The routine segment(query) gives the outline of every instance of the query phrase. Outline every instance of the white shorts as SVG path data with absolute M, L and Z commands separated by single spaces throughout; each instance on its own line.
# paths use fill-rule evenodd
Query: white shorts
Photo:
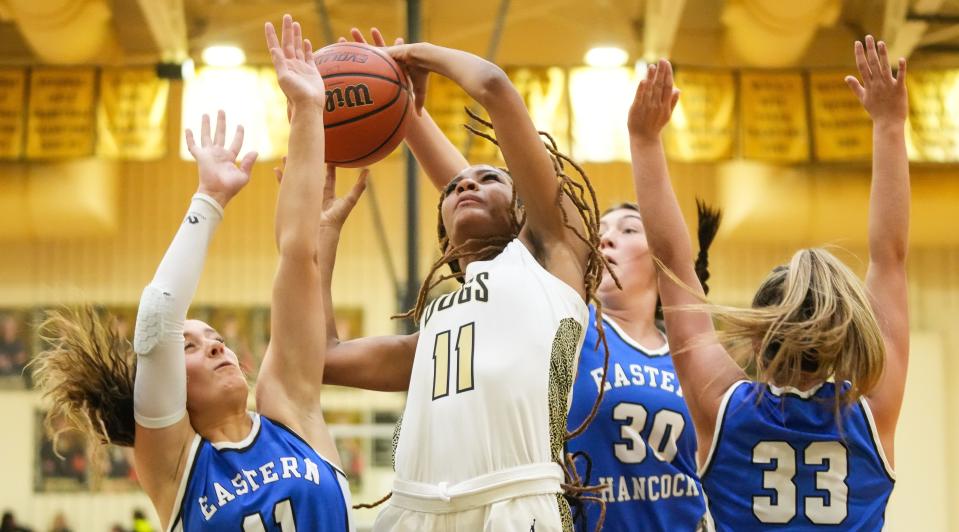
M 461 532 L 468 531 L 499 532 L 503 531 L 532 532 L 566 532 L 572 530 L 572 521 L 565 501 L 562 495 L 536 495 L 510 499 L 466 511 L 447 513 L 433 513 L 408 510 L 390 505 L 379 514 L 373 527 L 374 532 Z
M 561 493 L 562 470 L 556 463 L 534 464 L 486 475 L 457 484 L 436 486 L 396 480 L 390 504 L 378 516 L 373 527 L 374 532 L 420 532 L 424 531 L 447 532 L 477 531 L 492 532 L 506 531 L 531 532 L 563 532 L 573 530 L 569 508 Z

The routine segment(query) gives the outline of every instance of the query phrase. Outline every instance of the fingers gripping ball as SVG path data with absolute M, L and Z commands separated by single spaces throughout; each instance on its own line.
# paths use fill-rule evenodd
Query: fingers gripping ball
M 412 103 L 405 74 L 388 55 L 375 47 L 361 43 L 341 42 L 324 47 L 315 54 L 316 64 L 324 80 L 326 91 L 326 102 L 324 115 L 326 163 L 343 167 L 361 167 L 370 165 L 386 157 L 404 139 L 406 122 Z

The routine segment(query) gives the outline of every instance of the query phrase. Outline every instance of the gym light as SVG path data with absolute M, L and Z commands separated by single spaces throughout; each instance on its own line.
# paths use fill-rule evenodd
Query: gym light
M 211 46 L 204 49 L 201 56 L 204 63 L 209 66 L 220 67 L 235 67 L 244 64 L 246 58 L 243 50 L 238 47 L 231 45 L 217 45 Z
M 585 63 L 589 66 L 594 67 L 617 67 L 625 65 L 628 60 L 628 53 L 621 48 L 609 46 L 592 47 L 584 56 Z

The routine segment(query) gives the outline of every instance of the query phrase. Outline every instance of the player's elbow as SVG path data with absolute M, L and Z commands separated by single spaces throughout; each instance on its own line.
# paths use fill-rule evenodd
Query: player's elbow
M 482 67 L 482 69 L 478 74 L 478 83 L 479 93 L 475 99 L 482 105 L 487 108 L 492 104 L 500 100 L 511 91 L 515 91 L 506 73 L 498 66 L 492 63 L 488 63 Z
M 879 238 L 871 238 L 869 244 L 869 253 L 870 261 L 874 263 L 893 265 L 904 264 L 906 260 L 908 252 L 908 242 L 906 236 L 897 237 L 887 234 Z
M 318 258 L 319 254 L 318 245 L 315 238 L 312 238 L 300 231 L 282 231 L 277 233 L 277 249 L 281 260 L 300 263 L 318 264 Z

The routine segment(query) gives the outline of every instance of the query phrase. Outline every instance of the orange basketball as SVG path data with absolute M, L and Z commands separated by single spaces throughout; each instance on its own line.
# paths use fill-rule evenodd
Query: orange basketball
M 406 118 L 412 103 L 405 74 L 391 57 L 376 47 L 361 43 L 334 43 L 319 50 L 315 59 L 326 88 L 326 104 L 324 113 L 326 162 L 340 167 L 360 167 L 372 164 L 386 157 L 405 137 Z

